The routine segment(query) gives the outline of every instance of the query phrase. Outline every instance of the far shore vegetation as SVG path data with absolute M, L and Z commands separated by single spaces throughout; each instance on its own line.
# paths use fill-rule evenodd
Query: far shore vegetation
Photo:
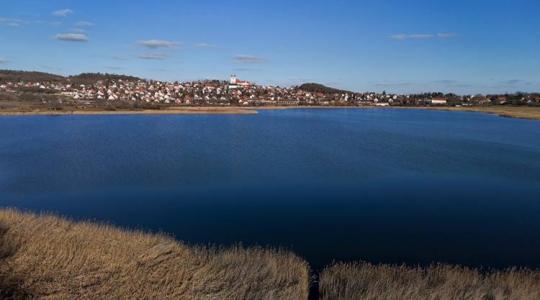
M 314 299 L 318 295 L 320 299 L 487 299 L 540 299 L 540 271 L 525 269 L 511 269 L 503 271 L 481 271 L 458 266 L 436 265 L 426 268 L 402 266 L 376 265 L 365 263 L 338 263 L 328 267 L 319 274 L 319 281 L 315 280 L 307 262 L 291 252 L 271 249 L 234 247 L 230 248 L 214 248 L 186 245 L 167 236 L 119 229 L 111 226 L 86 222 L 74 222 L 50 215 L 26 213 L 13 209 L 0 209 L 0 298 L 5 299 L 310 299 Z
M 70 107 L 53 109 L 47 108 L 30 108 L 26 107 L 20 108 L 0 109 L 0 116 L 48 115 L 190 115 L 223 114 L 241 115 L 248 114 L 257 114 L 257 110 L 277 110 L 282 109 L 337 108 L 362 109 L 370 108 L 373 109 L 386 109 L 389 107 L 367 106 L 281 106 L 258 107 L 177 107 L 155 108 L 138 108 L 134 109 L 126 108 L 74 108 Z M 480 106 L 458 107 L 440 107 L 436 106 L 420 107 L 398 107 L 394 106 L 389 108 L 421 109 L 469 112 L 476 112 L 494 114 L 503 117 L 526 119 L 535 120 L 540 120 L 540 107 L 532 106 Z

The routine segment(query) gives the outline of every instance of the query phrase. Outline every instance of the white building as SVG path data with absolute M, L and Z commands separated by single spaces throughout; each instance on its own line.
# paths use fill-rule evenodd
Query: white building
M 434 98 L 430 100 L 430 104 L 435 105 L 445 105 L 447 104 L 447 100 L 446 99 L 438 98 Z

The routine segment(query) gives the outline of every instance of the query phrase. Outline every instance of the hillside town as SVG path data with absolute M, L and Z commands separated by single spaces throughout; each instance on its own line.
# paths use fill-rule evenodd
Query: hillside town
M 400 94 L 367 92 L 359 93 L 334 89 L 317 84 L 307 84 L 289 87 L 258 85 L 248 81 L 239 79 L 236 75 L 232 75 L 228 81 L 213 80 L 184 82 L 171 82 L 147 80 L 126 76 L 103 74 L 83 74 L 72 77 L 49 77 L 41 76 L 0 76 L 0 100 L 37 101 L 44 105 L 60 105 L 68 103 L 84 106 L 130 106 L 138 107 L 161 106 L 358 106 L 463 106 L 486 105 L 523 105 L 540 106 L 540 94 L 532 94 L 520 93 L 500 95 L 461 95 L 437 93 L 413 94 Z

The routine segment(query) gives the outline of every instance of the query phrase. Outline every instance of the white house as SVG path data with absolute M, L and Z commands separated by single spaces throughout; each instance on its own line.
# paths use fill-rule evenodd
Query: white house
M 445 105 L 447 104 L 447 100 L 442 98 L 434 98 L 430 100 L 429 103 L 433 105 Z

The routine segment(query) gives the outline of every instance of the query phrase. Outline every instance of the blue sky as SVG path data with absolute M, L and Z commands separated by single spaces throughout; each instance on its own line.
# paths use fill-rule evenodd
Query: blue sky
M 436 91 L 464 93 L 479 93 L 529 91 L 540 91 L 540 0 L 493 0 L 415 1 L 387 0 L 347 1 L 343 0 L 251 1 L 216 1 L 190 0 L 136 1 L 0 0 L 0 69 L 36 70 L 62 74 L 76 74 L 82 72 L 98 72 L 121 73 L 163 80 L 225 79 L 231 74 L 262 84 L 291 85 L 306 82 L 317 82 L 357 91 L 376 91 L 403 92 Z

